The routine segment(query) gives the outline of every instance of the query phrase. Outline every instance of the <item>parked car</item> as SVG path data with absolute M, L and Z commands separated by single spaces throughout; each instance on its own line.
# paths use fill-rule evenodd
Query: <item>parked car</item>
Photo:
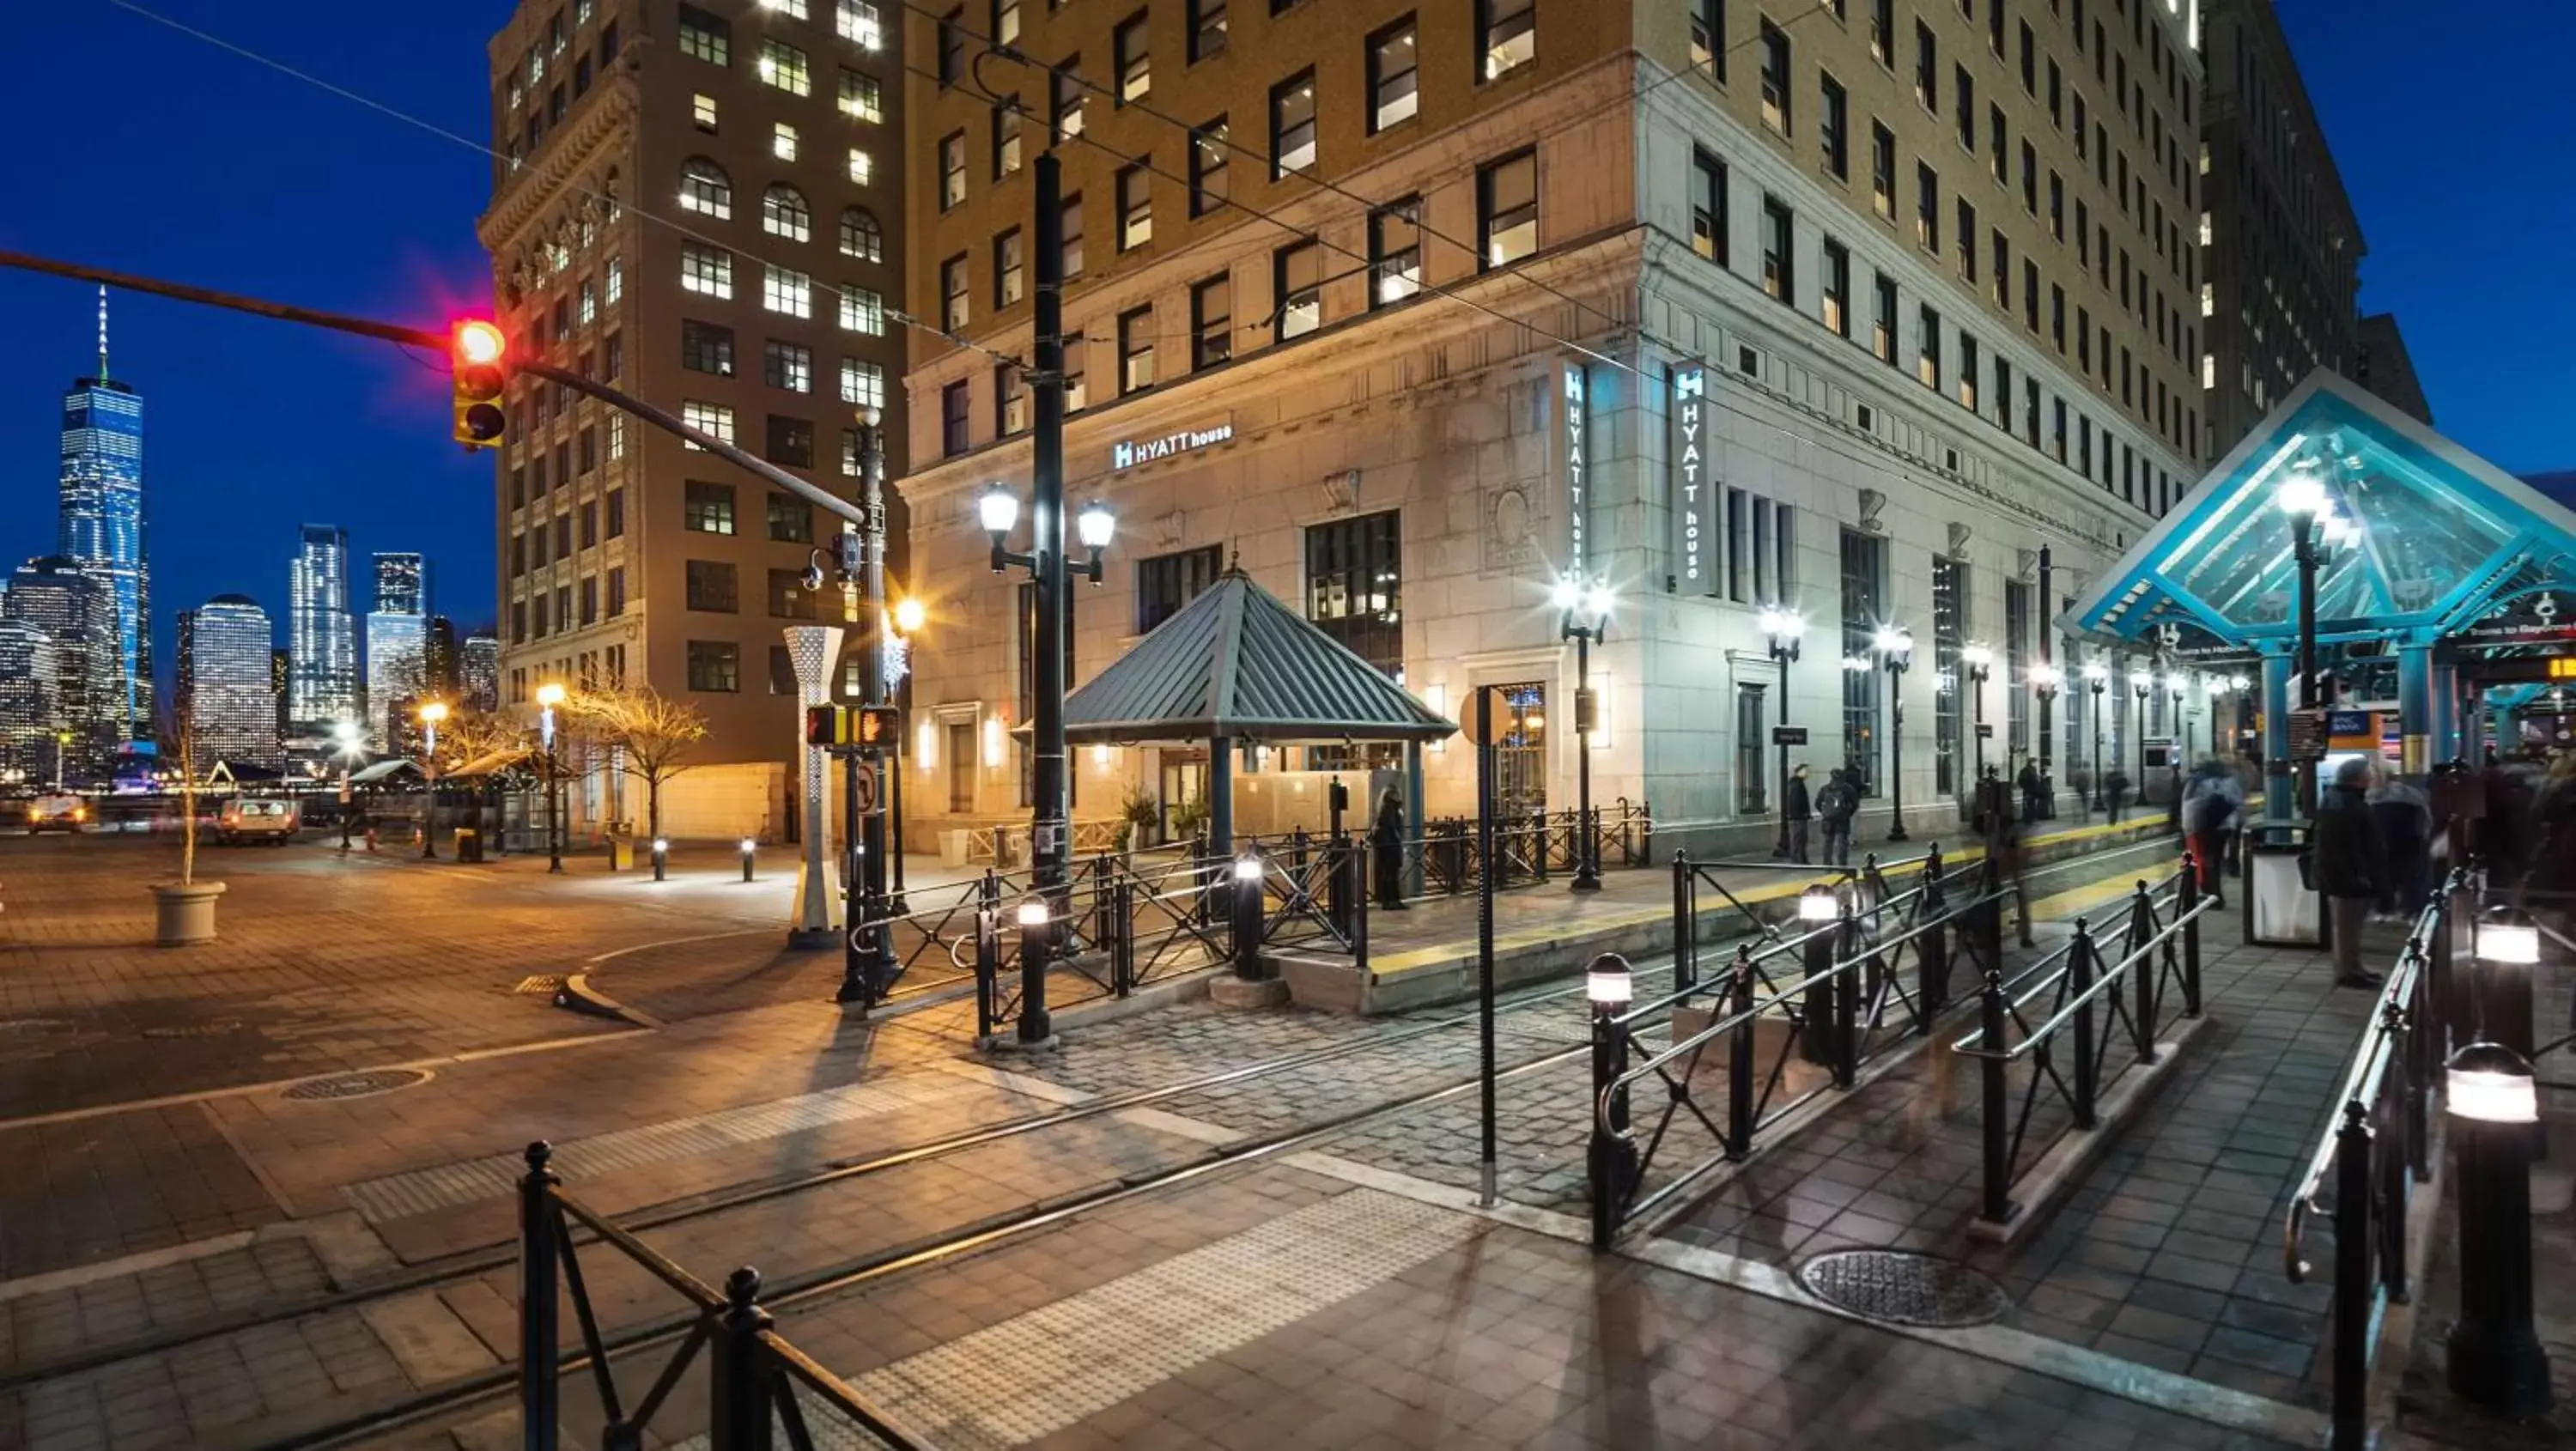
M 282 845 L 293 839 L 299 825 L 295 803 L 283 800 L 235 798 L 224 803 L 217 817 L 216 830 L 218 842 L 228 845 L 261 842 Z
M 58 831 L 68 834 L 76 833 L 90 821 L 90 808 L 80 797 L 64 794 L 36 796 L 29 804 L 27 814 L 27 830 L 30 836 L 48 831 Z

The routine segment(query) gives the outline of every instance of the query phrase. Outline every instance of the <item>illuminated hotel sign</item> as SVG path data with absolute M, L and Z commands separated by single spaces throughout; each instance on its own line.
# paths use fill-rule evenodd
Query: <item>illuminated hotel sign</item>
M 1588 405 L 1586 369 L 1580 364 L 1567 364 L 1563 378 L 1565 471 L 1568 519 L 1568 549 L 1565 573 L 1571 578 L 1588 579 L 1587 518 L 1588 507 L 1587 446 Z
M 1185 430 L 1156 438 L 1118 441 L 1112 445 L 1112 469 L 1121 470 L 1229 441 L 1233 436 L 1231 422 L 1199 429 Z
M 1671 375 L 1671 443 L 1674 591 L 1685 596 L 1711 594 L 1715 582 L 1709 550 L 1711 519 L 1709 503 L 1712 492 L 1706 465 L 1706 371 L 1704 363 L 1693 361 L 1674 365 Z

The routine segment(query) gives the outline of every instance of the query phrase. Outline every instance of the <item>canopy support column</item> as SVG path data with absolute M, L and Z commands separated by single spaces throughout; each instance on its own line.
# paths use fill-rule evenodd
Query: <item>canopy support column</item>
M 2399 710 L 2401 739 L 2401 773 L 2418 776 L 2430 768 L 2433 704 L 2431 674 L 2432 655 L 2429 643 L 2404 643 L 2398 649 Z
M 2465 757 L 2467 752 L 2458 739 L 2458 707 L 2459 685 L 2456 665 L 2438 661 L 2432 666 L 2430 683 L 2431 733 L 2431 758 L 2427 768 Z
M 1209 768 L 1207 776 L 1209 853 L 1217 860 L 1230 859 L 1233 854 L 1234 835 L 1233 740 L 1219 734 L 1209 739 Z
M 2265 766 L 2264 816 L 2274 820 L 2287 819 L 2295 815 L 2289 757 L 2290 686 L 2294 662 L 2286 655 L 2273 654 L 2262 657 L 2263 747 Z
M 1408 841 L 1418 843 L 1424 841 L 1426 828 L 1425 816 L 1424 749 L 1421 740 L 1413 739 L 1405 743 L 1405 779 L 1406 829 Z M 1405 863 L 1403 889 L 1408 899 L 1424 894 L 1424 850 L 1417 848 L 1403 854 Z

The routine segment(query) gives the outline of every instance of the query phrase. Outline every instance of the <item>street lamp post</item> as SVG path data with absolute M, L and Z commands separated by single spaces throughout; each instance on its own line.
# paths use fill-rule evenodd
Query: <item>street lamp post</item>
M 362 735 L 356 721 L 343 719 L 335 724 L 334 736 L 341 761 L 339 789 L 340 851 L 345 855 L 351 848 L 351 811 L 354 801 L 351 779 L 352 769 L 362 749 Z
M 436 858 L 435 845 L 437 770 L 436 753 L 438 724 L 449 716 L 449 708 L 445 703 L 433 700 L 422 705 L 417 712 L 424 731 L 423 760 L 427 791 L 422 830 L 422 858 L 429 861 Z M 353 728 L 355 722 L 341 722 Z
M 1066 918 L 1069 842 L 1064 720 L 1066 587 L 1069 576 L 1063 541 L 1061 459 L 1045 457 L 1044 417 L 1051 404 L 1060 410 L 1061 400 L 1043 381 L 1038 386 L 1042 452 L 1035 473 L 1032 550 L 1018 554 L 1006 548 L 1020 510 L 1019 498 L 997 481 L 978 498 L 979 519 L 991 540 L 990 565 L 997 574 L 1016 564 L 1029 570 L 1036 583 L 1032 885 L 1052 905 L 1049 921 L 1059 926 Z M 1037 954 L 1022 953 L 1022 1006 L 1017 1036 L 1023 1046 L 1042 1045 L 1053 1037 L 1045 1000 L 1045 969 L 1057 939 L 1055 926 L 1047 926 L 1039 935 L 1023 937 L 1042 946 Z M 1114 516 L 1097 500 L 1083 506 L 1077 520 L 1077 537 L 1090 554 L 1084 573 L 1095 586 L 1101 582 L 1103 553 L 1114 533 Z M 1060 239 L 1061 217 L 1042 206 L 1038 222 L 1040 267 Z M 1054 293 L 1042 283 L 1038 298 L 1041 372 L 1046 370 Z M 1053 156 L 1041 155 L 1042 177 L 1053 176 Z
M 865 1008 L 888 983 L 895 967 L 888 929 L 887 804 L 882 788 L 863 808 L 858 798 L 860 772 L 887 759 L 884 750 L 862 748 L 844 761 L 845 805 L 854 860 L 847 875 L 850 900 L 845 902 L 844 977 L 835 1000 Z M 887 703 L 890 622 L 885 595 L 884 447 L 881 411 L 871 405 L 857 411 L 864 523 L 857 529 L 859 618 L 865 632 L 862 656 L 861 704 L 870 708 Z
M 1763 608 L 1756 621 L 1766 640 L 1768 654 L 1775 663 L 1779 693 L 1777 716 L 1780 730 L 1775 732 L 1779 781 L 1777 807 L 1781 825 L 1774 853 L 1775 860 L 1791 860 L 1793 853 L 1790 822 L 1787 815 L 1790 771 L 1785 730 L 1788 724 L 1789 692 L 1789 666 L 1800 658 L 1804 619 L 1792 609 L 1777 604 Z
M 1984 687 L 1990 678 L 1993 661 L 1992 649 L 1981 644 L 1968 644 L 1960 652 L 1971 694 L 1971 733 L 1974 740 L 1971 786 L 1971 798 L 1983 783 L 1985 774 Z
M 903 799 L 904 771 L 898 758 L 897 769 L 889 772 L 885 786 L 891 823 L 892 842 L 888 855 L 892 870 L 891 897 L 888 908 L 891 915 L 900 916 L 910 913 L 906 892 L 905 871 L 906 844 Z M 926 611 L 920 600 L 909 596 L 895 603 L 891 612 L 896 641 L 902 646 L 903 674 L 908 674 L 912 640 L 920 634 L 926 622 Z M 889 684 L 888 694 L 896 694 L 900 681 Z
M 1891 786 L 1892 822 L 1887 838 L 1891 842 L 1904 842 L 1910 839 L 1904 821 L 1901 748 L 1903 718 L 1902 679 L 1911 662 L 1913 640 L 1909 630 L 1901 626 L 1881 626 L 1874 635 L 1872 645 L 1888 672 L 1890 687 L 1889 777 Z
M 566 698 L 566 688 L 559 683 L 549 682 L 538 687 L 536 699 L 540 707 L 540 725 L 547 791 L 547 838 L 551 875 L 563 872 L 561 828 L 561 785 L 557 749 L 556 710 Z M 657 880 L 662 877 L 661 853 L 657 842 L 655 867 Z
M 2131 733 L 2133 737 L 2138 768 L 2134 781 L 2138 805 L 2143 810 L 2146 803 L 2147 782 L 2145 756 L 2145 740 L 2149 705 L 2155 686 L 2155 678 L 2151 670 L 2147 675 L 2132 679 L 2132 691 L 2136 704 Z
M 2059 668 L 2046 661 L 2040 661 L 2029 666 L 2028 677 L 2038 699 L 2040 738 L 2044 744 L 2054 733 L 2048 728 L 2053 720 L 2053 704 L 2061 694 L 2064 678 Z M 2053 762 L 2044 752 L 2040 761 L 2040 777 L 2049 794 L 2046 805 L 2048 814 L 2054 816 L 2054 793 L 2051 769 Z
M 1591 755 L 1599 705 L 1592 691 L 1588 663 L 1589 647 L 1596 642 L 1605 642 L 1613 602 L 1609 589 L 1571 578 L 1558 581 L 1552 597 L 1560 612 L 1560 638 L 1577 642 L 1576 736 L 1577 752 L 1577 804 L 1574 850 L 1575 873 L 1569 888 L 1580 893 L 1601 889 L 1591 787 Z
M 2083 677 L 2091 697 L 2092 707 L 2092 726 L 2091 809 L 2107 812 L 2107 799 L 2104 793 L 2102 774 L 2104 696 L 2108 688 L 2109 670 L 2105 663 L 2095 660 L 2083 666 Z
M 2322 528 L 2330 544 L 2340 533 L 2326 485 L 2312 461 L 2303 458 L 2294 463 L 2276 498 L 2291 522 L 2297 577 L 2296 603 L 2299 703 L 2302 712 L 2314 711 L 2318 704 L 2318 678 L 2316 600 L 2320 560 L 2319 537 Z M 2314 762 L 2293 763 L 2295 797 L 2302 814 L 2312 814 L 2315 806 Z

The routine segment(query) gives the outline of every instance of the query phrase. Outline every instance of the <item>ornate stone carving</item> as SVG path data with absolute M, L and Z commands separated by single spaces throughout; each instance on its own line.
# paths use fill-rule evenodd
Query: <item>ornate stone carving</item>
M 1880 516 L 1887 502 L 1887 496 L 1881 491 L 1864 487 L 1859 490 L 1859 526 L 1864 533 L 1880 534 L 1885 532 L 1885 526 Z
M 1969 543 L 1973 532 L 1970 525 L 1958 522 L 1950 522 L 1947 527 L 1948 539 L 1947 557 L 1955 561 L 1963 561 L 1967 559 Z
M 2026 582 L 2035 580 L 2038 558 L 2038 551 L 2030 549 L 2018 549 L 2016 553 L 2016 561 L 2014 578 Z
M 1327 474 L 1322 482 L 1324 505 L 1327 511 L 1334 514 L 1345 514 L 1355 511 L 1359 505 L 1361 490 L 1361 472 L 1355 468 Z

